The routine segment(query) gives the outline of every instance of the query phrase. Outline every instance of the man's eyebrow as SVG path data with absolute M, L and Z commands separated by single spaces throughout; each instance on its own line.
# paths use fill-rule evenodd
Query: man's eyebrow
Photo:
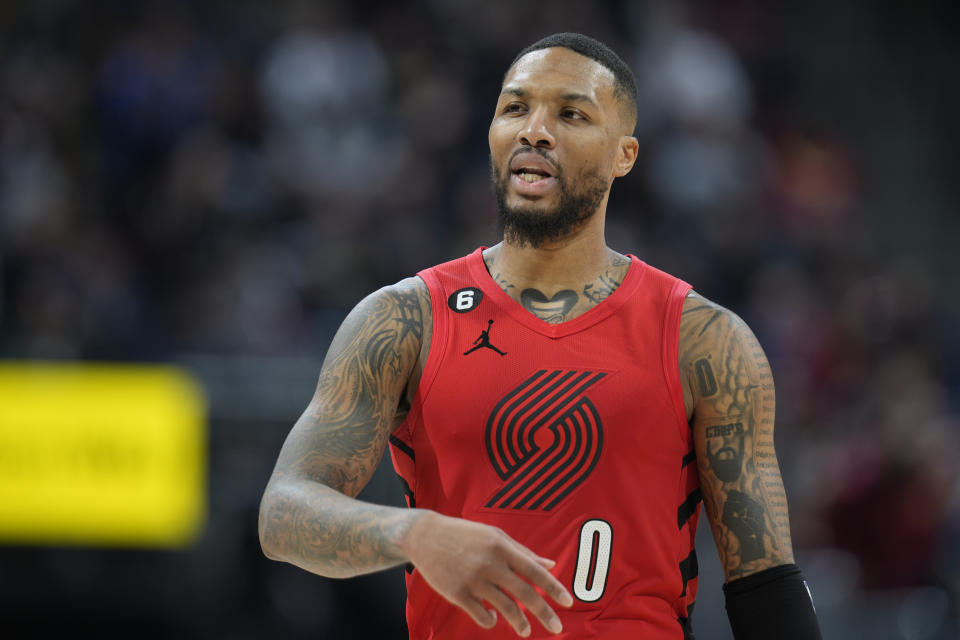
M 588 95 L 580 93 L 565 93 L 560 96 L 560 100 L 568 102 L 585 102 L 594 107 L 598 107 L 597 103 Z
M 595 108 L 599 108 L 595 100 L 586 94 L 573 92 L 568 92 L 560 95 L 559 100 L 566 102 L 585 102 Z M 515 86 L 507 86 L 502 89 L 501 95 L 510 95 L 522 98 L 526 97 L 528 93 L 524 88 Z

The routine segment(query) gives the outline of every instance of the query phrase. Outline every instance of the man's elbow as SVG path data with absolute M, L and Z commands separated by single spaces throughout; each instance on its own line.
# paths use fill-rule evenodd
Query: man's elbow
M 283 560 L 279 552 L 275 527 L 272 516 L 273 511 L 278 509 L 268 487 L 261 501 L 258 519 L 258 532 L 261 549 L 266 557 L 271 560 L 279 561 Z

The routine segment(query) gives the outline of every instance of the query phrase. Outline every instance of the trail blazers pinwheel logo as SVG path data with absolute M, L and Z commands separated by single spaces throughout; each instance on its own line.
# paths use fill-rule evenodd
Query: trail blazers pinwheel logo
M 585 394 L 588 389 L 606 376 L 605 372 L 566 370 L 539 370 L 510 392 L 495 406 L 488 419 L 485 434 L 486 449 L 495 470 L 505 484 L 484 504 L 488 508 L 540 511 L 550 511 L 583 482 L 596 466 L 602 450 L 603 436 L 601 419 L 594 405 Z

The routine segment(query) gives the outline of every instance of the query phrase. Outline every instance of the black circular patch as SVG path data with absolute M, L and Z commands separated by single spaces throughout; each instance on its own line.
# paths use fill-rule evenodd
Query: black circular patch
M 458 313 L 466 313 L 476 308 L 482 299 L 483 295 L 481 290 L 475 287 L 467 287 L 455 291 L 448 299 L 448 306 L 454 311 Z

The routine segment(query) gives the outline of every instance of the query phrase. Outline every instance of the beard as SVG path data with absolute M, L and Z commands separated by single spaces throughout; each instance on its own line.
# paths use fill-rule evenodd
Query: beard
M 560 171 L 556 176 L 560 192 L 559 202 L 553 211 L 545 211 L 522 207 L 509 207 L 506 202 L 506 193 L 512 173 L 508 172 L 501 178 L 491 160 L 491 177 L 498 215 L 498 228 L 505 241 L 520 247 L 540 248 L 550 242 L 564 239 L 580 228 L 595 215 L 609 185 L 597 172 L 586 173 L 578 183 L 579 189 L 575 192 Z

